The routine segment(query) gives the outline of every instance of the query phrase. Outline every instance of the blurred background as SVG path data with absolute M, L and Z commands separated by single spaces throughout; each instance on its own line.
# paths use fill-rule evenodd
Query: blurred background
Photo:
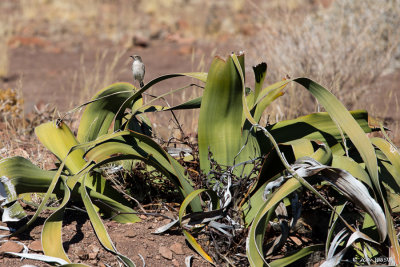
M 224 58 L 234 51 L 246 51 L 246 82 L 249 87 L 253 87 L 254 80 L 251 67 L 263 61 L 268 63 L 267 85 L 276 82 L 287 76 L 293 77 L 306 76 L 320 83 L 330 90 L 350 109 L 368 109 L 371 115 L 384 121 L 386 126 L 391 129 L 390 135 L 399 144 L 400 94 L 400 0 L 289 0 L 285 1 L 239 0 L 84 0 L 1 0 L 0 5 L 0 128 L 25 130 L 42 121 L 63 113 L 89 100 L 95 92 L 114 82 L 133 82 L 129 55 L 140 54 L 146 66 L 145 82 L 164 74 L 207 70 L 214 56 L 218 55 Z M 290 86 L 284 95 L 266 112 L 264 121 L 275 122 L 318 110 L 318 105 L 302 87 Z M 156 133 L 165 138 L 175 134 L 176 126 L 170 120 L 170 114 L 157 114 L 150 117 L 155 124 Z M 197 111 L 177 112 L 178 119 L 188 135 L 196 131 Z M 150 93 L 156 95 L 184 86 L 192 81 L 178 78 L 151 88 Z M 166 98 L 170 105 L 175 104 L 201 95 L 201 89 L 193 87 L 179 94 Z

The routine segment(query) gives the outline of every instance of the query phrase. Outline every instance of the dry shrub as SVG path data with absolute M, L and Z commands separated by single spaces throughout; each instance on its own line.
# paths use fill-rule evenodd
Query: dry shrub
M 268 82 L 276 81 L 288 74 L 292 77 L 306 76 L 312 78 L 331 90 L 334 94 L 350 108 L 354 108 L 356 102 L 359 95 L 373 88 L 373 84 L 376 80 L 391 64 L 391 59 L 395 58 L 400 42 L 400 1 L 350 0 L 336 0 L 327 8 L 320 7 L 314 12 L 299 5 L 295 8 L 282 7 L 265 13 L 254 10 L 263 22 L 257 38 L 252 41 L 254 54 L 249 55 L 256 59 L 261 55 L 266 58 L 269 66 Z M 271 112 L 276 119 L 290 118 L 305 112 L 315 111 L 317 105 L 312 105 L 307 93 L 302 89 L 296 86 L 296 92 L 294 88 L 289 88 L 289 96 L 284 97 L 279 101 L 280 105 Z
M 5 90 L 1 89 L 0 90 L 0 114 L 2 115 L 1 119 L 5 120 L 13 118 L 20 117 L 23 111 L 23 103 L 24 103 L 21 92 L 20 91 L 13 89 L 9 88 Z
M 201 38 L 214 36 L 222 34 L 235 32 L 239 26 L 234 25 L 234 14 L 238 13 L 244 5 L 244 0 L 223 1 L 185 0 L 148 0 L 144 1 L 136 0 L 117 0 L 113 1 L 93 0 L 71 0 L 67 1 L 59 0 L 20 0 L 20 18 L 25 24 L 32 23 L 40 25 L 39 33 L 49 32 L 52 39 L 64 39 L 71 34 L 89 36 L 95 36 L 102 40 L 110 40 L 128 46 L 132 45 L 132 37 L 137 36 L 144 38 L 163 38 L 172 34 L 171 38 L 175 40 L 185 38 Z

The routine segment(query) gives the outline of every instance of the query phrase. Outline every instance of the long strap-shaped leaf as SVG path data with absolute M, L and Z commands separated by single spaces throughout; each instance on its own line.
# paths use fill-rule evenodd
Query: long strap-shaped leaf
M 393 177 L 400 188 L 400 154 L 397 148 L 395 147 L 389 142 L 381 138 L 374 137 L 376 138 L 371 138 L 372 143 L 384 153 L 387 158 L 393 166 L 395 171 L 397 175 L 394 175 Z
M 64 179 L 62 179 L 65 186 L 63 200 L 57 210 L 47 218 L 44 224 L 41 235 L 41 240 L 44 254 L 50 256 L 57 257 L 65 260 L 70 263 L 70 261 L 67 255 L 64 250 L 62 242 L 62 236 L 61 234 L 63 217 L 65 209 L 66 204 L 70 201 L 70 191 Z
M 388 234 L 391 244 L 390 256 L 395 260 L 396 264 L 400 264 L 400 246 L 394 229 L 393 220 L 391 216 L 390 209 L 381 189 L 378 173 L 377 158 L 373 147 L 370 141 L 361 128 L 340 101 L 331 93 L 320 85 L 309 79 L 305 78 L 299 78 L 297 79 L 293 80 L 302 85 L 313 94 L 330 115 L 334 121 L 336 121 L 356 147 L 366 166 L 377 194 L 383 204 L 387 224 Z
M 119 253 L 114 246 L 103 223 L 102 223 L 101 219 L 96 210 L 90 198 L 85 186 L 86 176 L 82 180 L 83 187 L 81 191 L 82 200 L 85 206 L 87 212 L 96 234 L 98 238 L 101 243 L 107 250 L 116 254 L 126 266 L 134 267 L 135 265 L 130 259 L 123 255 Z
M 187 206 L 194 200 L 194 199 L 198 197 L 198 195 L 204 192 L 208 192 L 210 194 L 215 194 L 215 192 L 211 190 L 203 189 L 199 189 L 190 193 L 185 199 L 182 203 L 179 212 L 179 222 L 182 227 L 183 225 L 182 221 L 186 211 Z M 197 252 L 206 260 L 212 264 L 215 264 L 211 257 L 205 252 L 201 246 L 196 240 L 187 230 L 183 230 L 184 235 L 186 239 Z
M 158 167 L 161 171 L 166 170 L 172 174 L 173 182 L 182 188 L 182 192 L 185 197 L 194 190 L 189 180 L 185 174 L 184 168 L 173 158 L 167 153 L 153 140 L 149 137 L 145 135 L 131 131 L 122 131 L 103 137 L 102 141 L 88 151 L 86 155 L 89 160 L 98 163 L 107 159 L 116 154 L 136 156 L 142 160 L 152 163 L 153 166 Z M 201 206 L 198 197 L 195 201 L 191 202 L 192 211 L 201 211 Z M 122 141 L 116 138 L 119 137 L 128 137 L 132 139 L 128 142 Z
M 394 229 L 393 223 L 387 203 L 383 196 L 378 179 L 377 159 L 372 145 L 361 128 L 339 100 L 327 90 L 318 84 L 306 78 L 299 78 L 294 80 L 295 81 L 302 85 L 312 93 L 326 109 L 333 119 L 344 131 L 355 145 L 364 161 L 371 176 L 372 181 L 382 202 L 383 202 L 387 225 L 388 234 L 392 245 L 390 255 L 397 262 L 399 261 L 400 253 L 400 249 Z M 270 139 L 274 146 L 279 152 L 279 149 L 275 141 L 270 134 L 265 128 L 259 126 L 252 116 L 247 106 L 244 87 L 244 75 L 236 56 L 233 53 L 232 57 L 239 74 L 240 74 L 242 81 L 243 95 L 242 93 L 243 110 L 247 119 L 256 127 L 262 128 L 264 132 Z M 290 173 L 300 180 L 308 188 L 317 194 L 320 194 L 311 187 L 292 170 L 282 155 L 279 155 L 283 163 Z
M 208 73 L 194 72 L 195 73 L 175 74 L 162 76 L 153 80 L 137 91 L 134 90 L 136 89 L 132 84 L 126 83 L 115 83 L 101 90 L 88 102 L 79 107 L 87 106 L 82 116 L 78 132 L 78 140 L 82 142 L 94 141 L 97 137 L 107 133 L 112 123 L 114 122 L 114 126 L 117 130 L 121 125 L 122 113 L 126 108 L 131 106 L 134 101 L 141 99 L 141 94 L 153 85 L 166 79 L 182 76 L 191 77 L 205 82 Z
M 329 91 L 317 83 L 307 78 L 298 78 L 293 80 L 302 85 L 314 96 L 330 115 L 334 121 L 336 121 L 356 147 L 366 166 L 371 177 L 373 183 L 379 194 L 381 194 L 380 183 L 379 184 L 377 161 L 373 146 L 364 132 L 341 102 Z M 383 198 L 382 195 L 379 196 Z
M 205 82 L 207 78 L 207 74 L 198 72 L 198 73 L 194 72 L 196 73 L 182 73 L 165 75 L 154 79 L 148 83 L 144 85 L 141 89 L 134 93 L 133 95 L 126 99 L 115 114 L 114 121 L 118 118 L 120 118 L 122 113 L 126 110 L 126 108 L 130 107 L 130 103 L 135 99 L 140 97 L 143 93 L 149 89 L 154 85 L 164 80 L 165 80 L 176 77 L 185 77 L 183 76 L 194 78 L 199 80 Z M 115 125 L 114 130 L 118 130 L 118 125 Z
M 220 164 L 229 166 L 233 165 L 236 154 L 239 152 L 241 145 L 242 110 L 241 97 L 242 86 L 233 61 L 231 57 L 225 61 L 220 58 L 215 58 L 212 63 L 209 72 L 202 100 L 199 117 L 198 130 L 198 138 L 200 165 L 201 169 L 206 173 L 210 170 L 209 149 L 213 155 L 213 159 Z M 244 66 L 244 56 L 239 56 L 238 63 Z
M 301 186 L 300 182 L 294 178 L 291 178 L 278 189 L 267 202 L 264 203 L 255 217 L 249 232 L 248 237 L 246 244 L 246 252 L 251 266 L 257 267 L 262 266 L 269 266 L 264 258 L 264 254 L 262 248 L 263 243 L 265 234 L 265 229 L 267 220 L 266 216 L 268 212 L 284 198 L 288 195 L 293 192 Z
M 115 114 L 123 103 L 134 94 L 135 87 L 131 84 L 127 83 L 115 83 L 101 90 L 92 98 L 92 102 L 88 105 L 82 115 L 77 135 L 77 139 L 82 143 L 95 140 L 98 137 L 108 132 L 110 126 L 114 119 Z M 117 121 L 118 126 L 121 124 Z

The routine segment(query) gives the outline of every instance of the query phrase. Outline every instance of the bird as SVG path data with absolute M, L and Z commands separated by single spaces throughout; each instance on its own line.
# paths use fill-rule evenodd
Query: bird
M 144 85 L 143 81 L 145 73 L 145 66 L 140 56 L 136 55 L 134 55 L 129 57 L 133 58 L 132 69 L 133 78 L 139 82 L 140 86 L 141 89 Z

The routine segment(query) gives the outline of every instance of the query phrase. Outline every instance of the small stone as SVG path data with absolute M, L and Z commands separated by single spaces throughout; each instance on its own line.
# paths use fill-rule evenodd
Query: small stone
M 165 246 L 161 246 L 159 249 L 159 254 L 160 252 L 161 256 L 169 260 L 172 260 L 173 256 L 172 258 L 172 251 L 166 247 Z
M 141 217 L 139 218 L 143 220 L 147 219 L 147 216 L 142 214 L 143 215 L 138 216 Z
M 177 267 L 181 266 L 180 265 L 177 259 L 172 259 L 172 262 L 173 266 Z
M 295 244 L 299 246 L 302 245 L 302 241 L 298 238 L 294 236 L 290 236 L 290 238 Z
M 4 243 L 0 246 L 0 253 L 5 252 L 12 252 L 19 253 L 23 251 L 23 245 L 15 242 L 9 241 L 8 241 Z
M 183 251 L 183 247 L 181 243 L 174 243 L 170 248 L 172 252 L 173 252 L 178 255 L 183 255 L 184 253 Z
M 128 237 L 135 237 L 136 235 L 136 231 L 134 230 L 129 230 L 125 232 L 125 235 Z
M 149 39 L 143 36 L 137 35 L 135 37 L 134 35 L 132 42 L 133 40 L 133 45 L 136 46 L 142 47 L 144 48 L 148 46 L 149 44 Z
M 165 224 L 167 224 L 171 223 L 171 219 L 164 219 L 162 222 L 163 226 Z
M 83 260 L 87 260 L 88 258 L 88 254 L 81 248 L 77 248 L 76 250 L 76 254 L 79 258 L 79 259 Z
M 161 258 L 158 254 L 157 256 L 156 254 L 155 259 L 159 260 Z
M 101 262 L 98 262 L 98 266 L 101 267 L 106 267 L 106 266 L 103 262 L 99 261 Z
M 91 250 L 89 251 L 91 251 L 95 253 L 98 253 L 100 250 L 101 249 L 97 246 L 92 244 L 87 247 Z
M 91 252 L 87 254 L 89 255 L 88 256 L 89 260 L 93 260 L 97 258 L 98 252 Z
M 28 247 L 31 250 L 35 252 L 42 252 L 43 250 L 41 242 L 42 241 L 36 240 L 32 242 L 31 242 Z

